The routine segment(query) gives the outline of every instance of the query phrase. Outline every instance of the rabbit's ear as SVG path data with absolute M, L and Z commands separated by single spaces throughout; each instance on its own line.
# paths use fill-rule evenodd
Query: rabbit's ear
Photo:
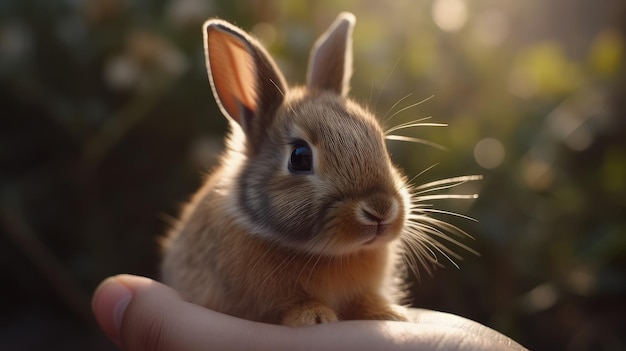
M 220 108 L 225 115 L 238 123 L 246 134 L 253 143 L 259 140 L 263 134 L 263 130 L 273 117 L 276 110 L 283 101 L 285 90 L 287 86 L 282 75 L 268 54 L 258 42 L 238 28 L 224 21 L 213 19 L 206 22 L 204 26 L 204 35 L 206 62 L 212 89 Z
M 317 40 L 311 52 L 307 76 L 307 85 L 310 90 L 329 90 L 346 97 L 349 90 L 349 83 L 352 72 L 352 33 L 356 20 L 354 15 L 348 12 L 344 12 L 339 14 L 337 18 L 327 31 Z

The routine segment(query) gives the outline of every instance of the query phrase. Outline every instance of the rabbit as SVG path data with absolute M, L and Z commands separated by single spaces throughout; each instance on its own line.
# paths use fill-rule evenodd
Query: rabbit
M 399 277 L 403 235 L 432 232 L 428 226 L 411 225 L 415 208 L 406 178 L 392 162 L 386 147 L 384 131 L 374 114 L 347 97 L 352 70 L 352 34 L 356 19 L 351 13 L 341 13 L 327 31 L 316 41 L 310 55 L 305 87 L 289 87 L 277 66 L 259 42 L 234 25 L 219 19 L 210 19 L 203 25 L 206 62 L 211 88 L 222 113 L 229 121 L 230 131 L 220 163 L 182 211 L 180 221 L 166 237 L 161 270 L 163 281 L 179 291 L 192 302 L 231 315 L 255 321 L 294 326 L 302 326 L 346 320 L 365 319 L 407 321 L 406 309 L 398 303 L 402 290 Z M 427 246 L 412 250 L 418 253 L 433 252 Z

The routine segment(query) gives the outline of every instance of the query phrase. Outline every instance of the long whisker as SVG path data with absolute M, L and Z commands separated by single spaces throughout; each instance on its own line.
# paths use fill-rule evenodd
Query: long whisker
M 448 215 L 457 217 L 475 222 L 478 222 L 478 220 L 472 217 L 461 214 L 454 212 L 429 208 L 422 208 L 418 211 L 429 213 L 436 213 Z
M 431 275 L 431 269 L 443 265 L 439 260 L 439 256 L 444 258 L 458 268 L 459 266 L 456 262 L 463 259 L 461 255 L 446 246 L 450 244 L 478 256 L 480 254 L 456 238 L 473 238 L 471 235 L 454 225 L 430 216 L 434 214 L 453 216 L 467 220 L 478 221 L 474 218 L 454 212 L 436 209 L 426 202 L 430 200 L 449 199 L 474 199 L 479 196 L 475 194 L 442 194 L 438 192 L 459 186 L 467 182 L 482 179 L 482 176 L 474 175 L 469 175 L 438 180 L 417 186 L 412 186 L 409 190 L 411 201 L 408 211 L 406 228 L 403 240 L 406 247 L 404 252 L 407 263 L 415 275 L 419 280 L 421 268 Z M 432 169 L 434 165 L 421 172 L 419 176 Z
M 445 195 L 435 195 L 421 196 L 416 200 L 417 202 L 433 200 L 448 199 L 474 199 L 478 198 L 478 194 L 464 195 L 447 194 Z
M 379 91 L 373 106 L 373 110 L 376 110 L 377 105 L 381 95 L 381 93 L 386 86 L 393 73 L 397 67 L 403 55 L 403 53 L 401 53 L 393 65 L 391 70 L 385 79 L 383 83 L 382 87 Z
M 391 106 L 382 118 L 382 124 L 388 123 L 389 119 L 387 119 L 388 114 L 400 103 L 409 97 L 412 96 L 412 93 L 410 93 L 401 98 L 395 103 Z
M 409 122 L 402 123 L 397 126 L 391 127 L 394 128 L 399 126 L 403 126 L 416 123 L 420 123 L 424 121 L 428 120 L 432 118 L 432 116 L 428 116 L 419 119 L 408 121 Z M 389 130 L 385 130 L 384 134 L 387 134 L 391 131 Z
M 391 128 L 385 132 L 386 135 L 395 131 L 410 128 L 429 126 L 432 127 L 447 127 L 448 125 L 449 124 L 439 123 L 424 123 L 410 122 L 412 123 L 407 123 L 396 126 Z
M 392 117 L 388 118 L 387 117 L 391 111 L 403 101 L 405 100 L 412 95 L 413 95 L 413 93 L 409 93 L 405 95 L 399 100 L 389 108 L 385 114 L 382 119 L 382 123 L 383 125 L 390 121 L 392 119 L 390 118 Z
M 370 92 L 368 102 L 370 104 L 372 103 L 372 99 L 374 87 L 374 80 L 372 77 L 370 88 Z
M 427 141 L 426 140 L 412 137 L 396 135 L 389 135 L 385 136 L 386 141 L 387 140 L 398 141 L 410 142 L 422 144 L 427 145 L 444 151 L 447 149 L 446 148 L 439 144 Z
M 281 95 L 282 96 L 284 97 L 285 95 L 284 93 L 275 82 L 271 79 L 269 80 L 276 89 Z
M 426 233 L 440 238 L 456 245 L 470 252 L 477 254 L 474 250 L 447 235 L 434 227 L 427 225 L 412 223 L 415 225 L 414 230 L 421 233 L 424 240 L 420 243 L 426 247 L 430 246 L 433 249 L 441 254 L 458 268 L 460 268 L 452 258 L 453 257 L 458 260 L 462 260 L 461 256 L 445 246 L 445 245 L 433 239 L 429 236 L 423 235 Z M 430 256 L 433 258 L 432 262 L 438 262 L 437 256 L 433 251 L 429 249 L 432 255 Z
M 436 186 L 437 186 L 444 184 L 455 183 L 460 183 L 470 181 L 481 180 L 483 177 L 480 175 L 468 175 L 470 176 L 465 176 L 455 177 L 443 179 L 436 181 L 431 182 L 414 187 L 415 190 L 418 190 L 426 188 L 430 188 Z
M 413 183 L 415 179 L 416 179 L 424 174 L 438 165 L 438 163 L 436 163 L 428 167 L 410 179 L 408 183 Z
M 419 267 L 421 266 L 428 274 L 432 274 L 431 266 L 443 266 L 438 261 L 438 257 L 436 254 L 431 248 L 441 244 L 439 244 L 418 228 L 414 226 L 409 226 L 407 229 L 407 235 L 402 238 L 405 242 L 405 246 L 410 251 L 406 253 L 405 257 L 409 258 L 411 265 L 409 266 L 417 278 L 420 279 Z M 421 265 L 416 265 L 418 261 Z
M 414 191 L 418 189 L 416 189 L 411 193 L 415 196 L 418 196 L 426 193 L 444 190 L 450 189 L 461 185 L 465 183 L 466 182 L 459 182 L 457 183 L 451 183 L 446 185 L 442 185 L 437 187 L 427 188 L 422 189 L 418 191 Z
M 435 228 L 431 225 L 434 225 L 440 228 L 448 231 L 449 233 L 454 234 L 460 237 L 466 237 L 471 239 L 475 239 L 473 237 L 463 230 L 449 223 L 430 217 L 424 216 L 413 216 L 413 219 L 420 219 L 420 222 L 415 221 L 410 224 L 417 226 L 421 228 L 429 228 L 435 231 Z M 443 235 L 445 234 L 440 231 L 437 232 Z
M 409 234 L 403 238 L 405 244 L 404 246 L 409 252 L 405 252 L 405 256 L 408 261 L 410 269 L 413 271 L 418 278 L 420 277 L 419 266 L 423 266 L 430 275 L 430 264 L 426 260 L 427 257 L 431 257 L 426 249 L 424 248 L 423 241 L 415 235 Z
M 418 197 L 422 194 L 438 191 L 445 190 L 460 186 L 461 185 L 467 182 L 468 181 L 460 181 L 456 182 L 451 182 L 448 184 L 443 183 L 439 186 L 428 188 L 424 188 L 418 191 L 415 191 L 419 189 L 413 189 L 412 194 L 413 195 L 417 197 Z
M 416 103 L 411 104 L 397 111 L 390 116 L 387 120 L 388 121 L 392 119 L 399 114 L 409 109 L 420 105 L 434 98 L 434 95 L 432 95 Z

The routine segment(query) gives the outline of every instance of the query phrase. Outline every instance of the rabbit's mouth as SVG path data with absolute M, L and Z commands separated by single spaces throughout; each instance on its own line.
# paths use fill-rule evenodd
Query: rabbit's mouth
M 366 247 L 372 246 L 381 243 L 385 243 L 394 239 L 399 235 L 393 230 L 393 226 L 391 223 L 387 224 L 379 223 L 365 226 L 363 232 L 362 240 L 362 245 Z

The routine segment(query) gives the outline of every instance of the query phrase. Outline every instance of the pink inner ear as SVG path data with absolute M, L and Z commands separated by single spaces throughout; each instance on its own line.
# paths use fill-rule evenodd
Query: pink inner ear
M 257 107 L 256 72 L 252 55 L 247 45 L 237 37 L 217 27 L 208 27 L 208 45 L 210 69 L 214 88 L 220 102 L 228 115 L 241 124 L 242 120 L 240 105 L 242 104 L 251 111 L 255 111 Z

